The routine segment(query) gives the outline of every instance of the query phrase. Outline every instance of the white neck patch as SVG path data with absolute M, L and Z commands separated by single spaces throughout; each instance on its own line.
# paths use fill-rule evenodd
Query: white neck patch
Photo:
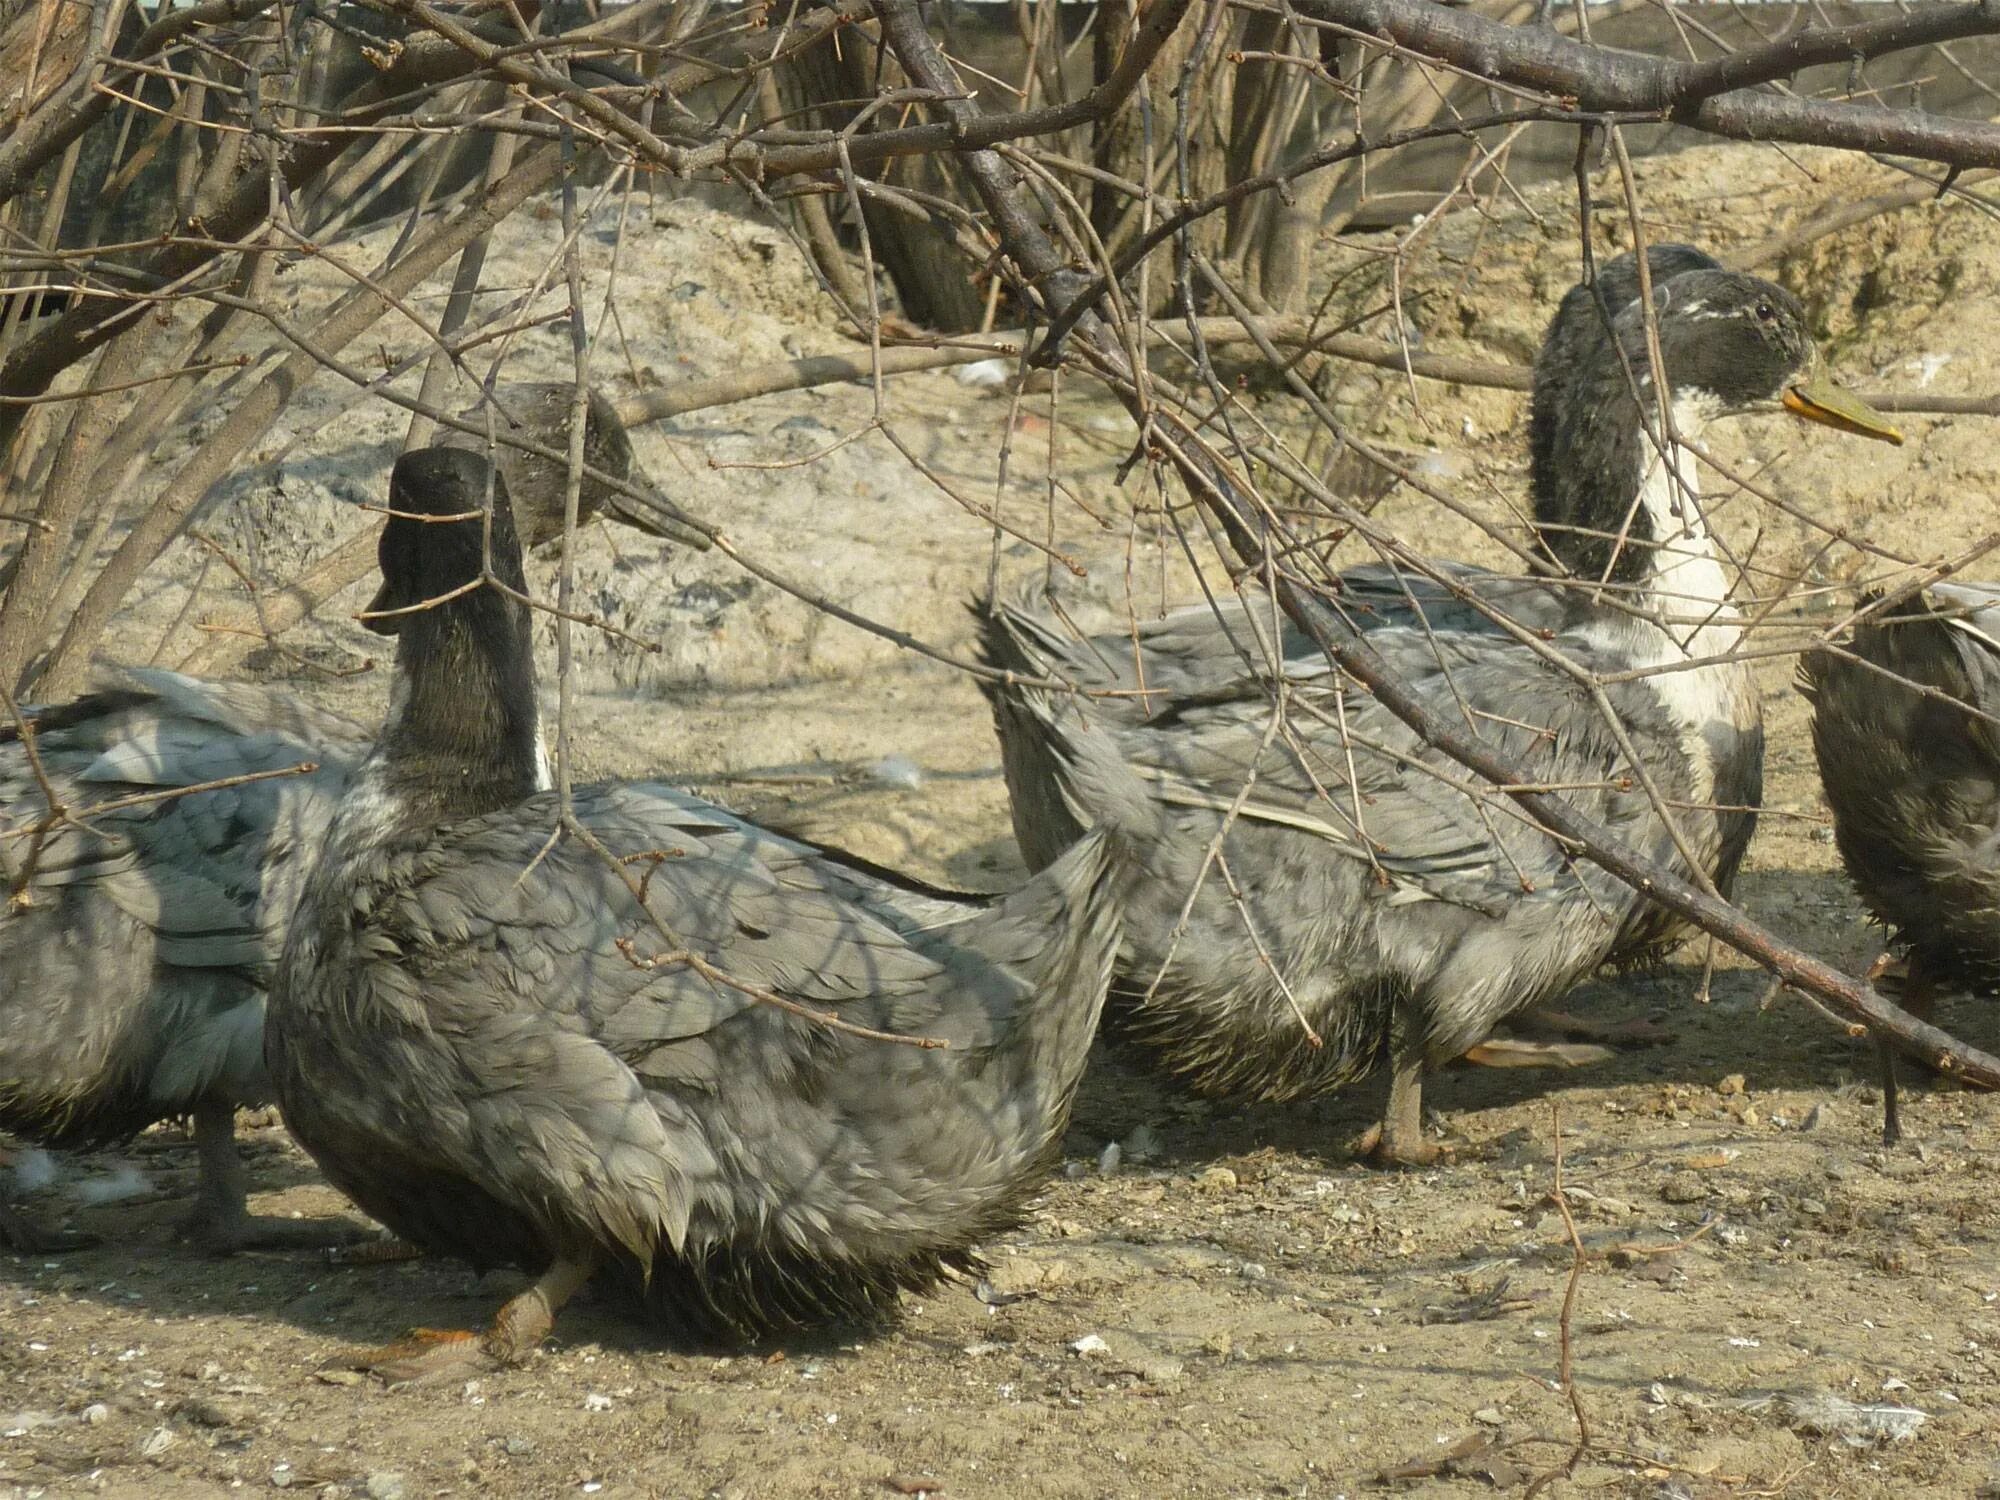
M 1670 448 L 1672 464 L 1647 440 L 1642 454 L 1639 499 L 1656 540 L 1637 594 L 1609 608 L 1587 630 L 1591 638 L 1614 651 L 1633 669 L 1668 668 L 1646 678 L 1679 728 L 1683 753 L 1693 771 L 1695 801 L 1709 800 L 1714 784 L 1713 752 L 1705 730 L 1719 724 L 1735 727 L 1745 717 L 1739 706 L 1750 689 L 1747 666 L 1739 661 L 1717 661 L 1691 668 L 1681 664 L 1725 656 L 1741 639 L 1740 616 L 1730 601 L 1728 578 L 1701 511 L 1693 443 L 1721 407 L 1712 397 L 1681 395 L 1673 403 L 1674 428 L 1681 441 Z

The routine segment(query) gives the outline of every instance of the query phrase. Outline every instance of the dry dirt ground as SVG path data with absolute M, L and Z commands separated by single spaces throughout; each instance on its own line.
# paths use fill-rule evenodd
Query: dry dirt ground
M 442 1263 L 337 1270 L 301 1254 L 199 1260 L 170 1234 L 195 1172 L 191 1145 L 164 1128 L 117 1155 L 71 1162 L 32 1207 L 105 1235 L 105 1248 L 58 1260 L 0 1256 L 0 1495 L 203 1496 L 282 1489 L 332 1496 L 1208 1496 L 1517 1493 L 1573 1451 L 1578 1417 L 1552 1387 L 1575 1254 L 1550 1196 L 1558 1129 L 1584 1260 L 1570 1320 L 1575 1388 L 1593 1443 L 1546 1495 L 1968 1497 L 1999 1481 L 2000 1103 L 1921 1087 L 1907 1106 L 1914 1147 L 1882 1151 L 1870 1054 L 1726 955 L 1702 1004 L 1698 952 L 1653 974 L 1600 980 L 1572 1008 L 1663 1021 L 1677 1040 L 1576 1075 L 1448 1071 L 1427 1094 L 1457 1158 L 1434 1172 L 1382 1175 L 1355 1166 L 1345 1144 L 1370 1118 L 1373 1090 L 1284 1109 L 1190 1100 L 1105 1046 L 1079 1098 L 1063 1171 L 1023 1228 L 992 1246 L 990 1277 L 914 1299 L 891 1331 L 728 1354 L 664 1346 L 608 1302 L 581 1301 L 530 1365 L 468 1384 L 391 1390 L 318 1370 L 345 1345 L 484 1319 L 512 1284 Z M 721 560 L 593 532 L 580 546 L 579 597 L 663 650 L 586 640 L 573 742 L 590 774 L 675 774 L 924 876 L 995 889 L 1018 877 L 985 713 L 966 679 L 822 618 Z M 964 599 L 986 577 L 991 531 L 870 436 L 826 452 L 872 416 L 864 387 L 772 397 L 640 430 L 639 448 L 660 483 L 755 554 L 877 618 L 961 649 Z M 1773 613 L 1788 630 L 1884 562 L 1820 543 L 1821 522 L 1910 555 L 1949 555 L 1993 529 L 2000 437 L 1988 420 L 1910 418 L 1910 447 L 1883 449 L 1767 418 L 1716 435 L 1716 448 L 1793 508 L 1731 497 L 1719 517 L 1758 591 L 1806 565 L 1822 590 Z M 627 234 L 598 371 L 613 393 L 843 345 L 782 236 L 693 201 L 602 205 L 587 244 L 601 286 L 622 210 Z M 1146 486 L 1112 484 L 1129 441 L 1122 415 L 1084 390 L 1013 399 L 934 374 L 894 385 L 887 418 L 970 501 L 1040 534 L 1054 475 L 1118 529 L 1098 533 L 1058 494 L 1054 537 L 1090 568 L 1077 607 L 1189 595 L 1154 515 L 1125 527 Z M 1839 369 L 1858 385 L 1984 394 L 2000 386 L 2000 238 L 1989 215 L 1953 204 L 1909 210 L 1820 242 L 1774 269 L 1810 301 Z M 1445 351 L 1523 360 L 1575 266 L 1572 202 L 1504 196 L 1432 227 L 1403 271 L 1406 305 L 1367 320 Z M 360 522 L 354 504 L 377 497 L 400 420 L 324 381 L 207 515 L 203 531 L 261 577 L 282 577 Z M 1862 964 L 1877 947 L 1832 857 L 1788 661 L 1763 666 L 1769 720 L 1768 811 L 1739 893 L 1752 912 L 1826 957 Z M 1726 148 L 1640 164 L 1651 233 L 1733 250 L 1892 179 L 1871 164 Z M 1519 397 L 1342 372 L 1328 386 L 1356 429 L 1411 450 L 1445 489 L 1508 524 L 1522 492 Z M 157 568 L 111 645 L 123 659 L 178 661 L 229 581 L 192 542 Z M 342 1207 L 272 1120 L 244 1123 L 259 1210 L 332 1216 Z M 1397 494 L 1379 512 L 1443 556 L 1491 555 L 1463 521 Z M 1376 243 L 1327 249 L 1333 307 L 1384 307 Z M 319 665 L 360 665 L 370 642 L 334 607 L 297 639 Z M 489 265 L 515 286 L 533 281 L 558 231 L 531 220 Z M 383 672 L 298 684 L 363 716 L 379 712 Z M 519 374 L 558 373 L 564 346 L 552 331 L 515 351 Z M 326 267 L 303 266 L 288 284 L 303 309 L 340 289 Z M 1242 400 L 1282 427 L 1288 408 L 1252 381 Z M 1992 1047 L 1990 1014 L 1968 1006 L 1947 1018 Z M 1036 568 L 1034 549 L 1011 539 L 1000 551 L 1009 578 Z M 79 1189 L 144 1182 L 141 1194 L 89 1205 Z

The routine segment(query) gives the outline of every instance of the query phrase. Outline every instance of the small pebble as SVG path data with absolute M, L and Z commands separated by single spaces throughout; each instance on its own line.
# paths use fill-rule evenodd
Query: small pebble
M 1698 1202 L 1707 1197 L 1709 1192 L 1709 1186 L 1700 1175 L 1690 1170 L 1681 1170 L 1670 1175 L 1659 1189 L 1660 1197 L 1668 1203 L 1683 1204 Z
M 1746 1092 L 1746 1077 L 1739 1072 L 1724 1077 L 1717 1086 L 1718 1092 L 1724 1096 L 1741 1095 Z
M 923 785 L 924 777 L 921 767 L 910 757 L 900 754 L 891 754 L 874 763 L 870 768 L 870 776 L 879 783 L 906 790 L 917 790 Z
M 1115 1175 L 1119 1171 L 1123 1157 L 1123 1152 L 1119 1142 L 1113 1141 L 1105 1146 L 1099 1156 L 1097 1165 L 1100 1173 L 1107 1176 Z
M 532 1456 L 538 1447 L 533 1440 L 517 1435 L 506 1437 L 503 1442 L 503 1449 L 509 1456 L 518 1457 Z
M 1100 1335 L 1088 1334 L 1071 1343 L 1070 1347 L 1076 1354 L 1088 1357 L 1109 1354 L 1109 1345 Z
M 365 1483 L 365 1493 L 369 1500 L 404 1500 L 407 1493 L 406 1481 L 401 1473 L 389 1471 L 378 1471 L 368 1474 Z
M 168 1427 L 162 1426 L 155 1429 L 141 1442 L 139 1450 L 141 1457 L 150 1459 L 162 1454 L 178 1440 L 175 1435 Z
M 1500 1427 L 1505 1423 L 1502 1413 L 1495 1407 L 1485 1407 L 1473 1412 L 1473 1420 L 1483 1425 L 1495 1427 Z
M 1816 1102 L 1805 1116 L 1800 1126 L 1801 1131 L 1811 1132 L 1821 1129 L 1831 1122 L 1831 1113 L 1826 1104 Z
M 83 1421 L 88 1425 L 99 1425 L 108 1420 L 111 1414 L 110 1409 L 106 1403 L 98 1402 L 86 1406 L 80 1414 Z
M 612 1410 L 613 1402 L 609 1396 L 601 1393 L 592 1392 L 585 1395 L 583 1403 L 583 1409 L 588 1412 L 607 1412 Z

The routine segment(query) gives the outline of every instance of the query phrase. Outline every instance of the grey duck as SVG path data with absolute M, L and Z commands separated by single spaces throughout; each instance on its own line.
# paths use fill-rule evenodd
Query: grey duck
M 1286 650 L 1287 732 L 1267 739 L 1274 698 L 1270 671 L 1213 649 L 1214 631 L 1188 626 L 1207 658 L 1179 675 L 1149 649 L 1188 617 L 1141 636 L 1147 705 L 989 685 L 1019 840 L 1033 867 L 1091 822 L 1050 789 L 1049 765 L 1085 720 L 1110 735 L 1156 816 L 1125 923 L 1123 1026 L 1201 1091 L 1283 1100 L 1343 1086 L 1389 1062 L 1389 1104 L 1363 1146 L 1377 1161 L 1424 1162 L 1436 1153 L 1420 1132 L 1423 1069 L 1463 1052 L 1508 1016 L 1561 994 L 1616 954 L 1658 944 L 1669 927 L 1659 911 L 1590 863 L 1576 863 L 1510 809 L 1458 790 L 1469 776 L 1304 650 Z M 1606 681 L 1604 691 L 1703 871 L 1726 889 L 1748 844 L 1761 782 L 1761 710 L 1746 665 L 1731 657 L 1740 625 L 1683 456 L 1671 472 L 1647 434 L 1657 412 L 1642 305 L 1616 310 L 1609 338 L 1571 326 L 1567 377 L 1544 387 L 1531 473 L 1543 546 L 1596 588 L 1451 570 L 1514 621 L 1547 629 L 1550 648 Z M 1407 605 L 1378 619 L 1346 615 L 1400 674 L 1448 713 L 1471 718 L 1493 747 L 1654 859 L 1685 869 L 1680 850 L 1585 688 L 1469 607 L 1420 612 Z M 1679 436 L 1688 441 L 1719 415 L 1778 407 L 1838 427 L 1899 441 L 1886 422 L 1824 379 L 1799 303 L 1774 283 L 1696 263 L 1655 282 L 1653 308 Z M 991 611 L 984 646 L 995 665 L 1097 685 L 1129 639 L 1072 643 L 1020 608 Z M 1230 617 L 1268 622 L 1268 602 Z
M 407 1240 L 480 1266 L 517 1265 L 539 1278 L 484 1333 L 391 1346 L 358 1362 L 393 1379 L 513 1362 L 535 1347 L 563 1301 L 597 1271 L 613 1273 L 663 1328 L 700 1339 L 737 1342 L 828 1321 L 869 1324 L 892 1311 L 899 1289 L 925 1287 L 1019 1213 L 1055 1152 L 1094 1035 L 1117 944 L 1118 793 L 1096 785 L 1088 744 L 1068 774 L 1106 814 L 1102 826 L 1015 894 L 991 900 L 927 891 L 758 827 L 668 785 L 620 782 L 576 790 L 568 834 L 540 754 L 527 608 L 481 581 L 480 522 L 430 523 L 395 515 L 383 532 L 377 622 L 399 636 L 390 720 L 336 815 L 294 920 L 272 993 L 265 1050 L 287 1122 L 333 1183 Z M 479 507 L 490 471 L 471 453 L 429 450 L 404 457 L 392 477 L 391 510 L 441 517 Z M 937 1050 L 846 1035 L 750 990 L 873 1029 L 945 1040 Z M 521 573 L 502 505 L 492 509 L 491 576 L 518 591 Z M 715 970 L 648 958 L 679 944 Z

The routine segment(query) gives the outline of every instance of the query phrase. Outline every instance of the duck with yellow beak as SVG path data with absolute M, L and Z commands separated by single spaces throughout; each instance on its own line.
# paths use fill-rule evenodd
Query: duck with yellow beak
M 1286 652 L 1284 733 L 1271 734 L 1275 674 L 1256 664 L 1255 603 L 1245 607 L 1250 658 L 1208 650 L 1198 674 L 1145 656 L 1154 638 L 1181 644 L 1201 633 L 1174 616 L 1138 636 L 1147 699 L 1081 699 L 1012 683 L 989 684 L 1019 836 L 1031 863 L 1041 865 L 1110 811 L 1048 790 L 1074 736 L 1110 734 L 1133 781 L 1100 789 L 1107 798 L 1150 797 L 1156 819 L 1125 921 L 1118 1024 L 1204 1093 L 1279 1100 L 1341 1088 L 1389 1064 L 1388 1106 L 1361 1148 L 1380 1163 L 1420 1164 L 1438 1152 L 1421 1128 L 1421 1082 L 1427 1068 L 1467 1052 L 1510 1016 L 1557 998 L 1609 959 L 1629 960 L 1672 939 L 1679 924 L 1622 882 L 1568 854 L 1319 660 Z M 1632 294 L 1571 293 L 1538 371 L 1532 466 L 1537 535 L 1568 578 L 1510 581 L 1447 562 L 1422 569 L 1523 626 L 1506 629 L 1476 609 L 1380 611 L 1356 624 L 1399 676 L 1529 774 L 1653 859 L 1729 890 L 1750 838 L 1761 791 L 1762 722 L 1727 573 L 1702 511 L 1690 445 L 1720 416 L 1779 409 L 1848 432 L 1900 442 L 1889 422 L 1827 379 L 1798 301 L 1772 282 L 1724 269 L 1686 246 L 1654 248 L 1651 301 L 1636 296 L 1636 264 L 1623 258 L 1604 269 Z M 1001 605 L 986 616 L 987 655 L 1029 679 L 1061 675 L 1092 686 L 1133 646 L 1129 635 L 1076 644 L 1024 610 Z M 1341 579 L 1349 610 L 1390 592 Z M 1440 585 L 1424 575 L 1405 597 L 1435 596 Z

